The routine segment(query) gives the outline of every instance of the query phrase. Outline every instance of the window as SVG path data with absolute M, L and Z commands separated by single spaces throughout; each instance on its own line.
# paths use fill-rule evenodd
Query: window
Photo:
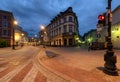
M 56 35 L 58 35 L 58 29 L 56 29 Z
M 72 17 L 69 17 L 69 22 L 72 22 Z
M 8 16 L 3 16 L 4 19 L 8 18 L 6 17 Z
M 61 24 L 61 18 L 59 21 L 59 24 Z
M 61 34 L 61 27 L 59 27 L 59 34 Z
M 7 30 L 3 30 L 3 35 L 8 35 Z
M 64 21 L 65 23 L 67 21 L 65 16 Z
M 69 32 L 74 32 L 72 31 L 73 25 L 69 25 Z
M 8 22 L 4 21 L 2 26 L 5 27 L 9 26 L 8 25 Z
M 1 17 L 0 19 L 0 23 L 2 21 Z
M 64 33 L 68 32 L 67 31 L 67 25 L 64 25 L 63 28 L 64 29 Z

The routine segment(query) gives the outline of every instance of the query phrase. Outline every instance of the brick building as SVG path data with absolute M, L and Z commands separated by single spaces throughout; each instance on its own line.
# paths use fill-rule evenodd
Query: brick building
M 0 38 L 1 38 L 8 41 L 10 45 L 12 45 L 12 41 L 13 31 L 13 24 L 14 18 L 12 12 L 11 12 L 0 10 Z

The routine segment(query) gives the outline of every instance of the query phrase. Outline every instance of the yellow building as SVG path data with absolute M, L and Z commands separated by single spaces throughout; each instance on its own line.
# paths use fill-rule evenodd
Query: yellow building
M 15 37 L 15 43 L 14 44 L 16 45 L 27 44 L 28 41 L 27 32 L 23 31 L 23 30 L 20 26 L 16 26 L 15 29 L 15 35 L 14 33 Z
M 113 13 L 112 26 L 112 30 L 111 28 L 112 32 L 112 40 L 114 48 L 119 48 L 120 50 L 120 5 L 115 9 L 113 10 L 112 15 Z
M 112 21 L 111 34 L 111 38 L 113 45 L 114 48 L 120 48 L 120 6 L 119 6 L 113 10 L 112 13 Z M 107 27 L 103 27 L 101 33 L 101 38 L 102 42 L 107 42 L 105 41 L 107 34 L 108 36 L 108 30 L 107 32 L 108 27 L 106 26 Z M 107 17 L 106 19 L 106 24 L 107 22 Z

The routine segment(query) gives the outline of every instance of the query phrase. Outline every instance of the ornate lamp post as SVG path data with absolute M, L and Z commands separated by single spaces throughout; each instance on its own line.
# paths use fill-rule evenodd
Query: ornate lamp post
M 13 37 L 12 41 L 13 39 L 12 49 L 15 49 L 15 44 L 14 46 L 15 40 L 15 34 L 14 36 L 15 30 L 15 25 L 19 24 L 17 23 L 19 22 L 15 21 L 13 23 Z
M 114 54 L 113 47 L 111 39 L 111 25 L 112 21 L 111 18 L 112 20 L 111 7 L 111 1 L 113 0 L 108 0 L 108 8 L 107 6 L 108 12 L 108 35 L 107 46 L 107 50 L 105 55 L 104 56 L 104 60 L 105 62 L 104 67 L 104 71 L 106 74 L 113 75 L 118 75 L 116 64 L 116 60 L 117 62 L 116 57 Z

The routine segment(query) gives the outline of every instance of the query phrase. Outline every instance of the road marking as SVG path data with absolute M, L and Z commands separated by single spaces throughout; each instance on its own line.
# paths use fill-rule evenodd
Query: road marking
M 17 65 L 21 62 L 18 61 L 13 61 L 8 63 L 11 63 L 9 64 Z
M 15 66 L 11 66 L 9 67 L 4 70 L 0 72 L 0 78 L 1 78 L 7 74 L 15 69 Z
M 31 61 L 27 66 L 26 66 L 18 73 L 8 82 L 22 82 L 22 81 L 27 74 L 30 70 L 32 68 L 33 64 Z
M 19 72 L 29 63 L 27 62 L 26 64 L 17 66 L 16 69 L 13 69 L 10 71 L 7 70 L 11 68 L 11 67 L 8 68 L 3 71 L 7 71 L 9 73 L 5 73 L 3 77 L 1 79 L 0 77 L 0 82 L 9 82 L 10 78 L 11 79 Z M 3 74 L 5 72 L 1 72 L 0 74 Z
M 29 72 L 24 78 L 22 81 L 23 82 L 34 82 L 34 80 L 37 74 L 38 70 L 33 66 L 31 70 Z
M 38 72 L 34 81 L 35 82 L 47 82 L 47 77 L 45 77 L 42 73 Z

